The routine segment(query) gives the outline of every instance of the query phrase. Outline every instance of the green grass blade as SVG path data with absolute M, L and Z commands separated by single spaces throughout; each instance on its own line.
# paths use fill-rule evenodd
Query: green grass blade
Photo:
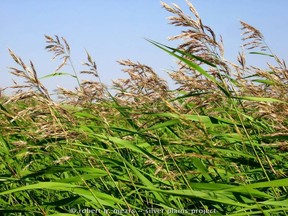
M 52 73 L 44 76 L 39 79 L 44 79 L 56 76 L 70 76 L 74 78 L 78 78 L 76 76 L 69 73 L 61 72 L 54 72 L 56 73 Z
M 276 84 L 275 83 L 275 82 L 271 80 L 265 79 L 255 79 L 251 81 L 261 83 L 265 84 L 270 85 Z
M 175 54 L 177 52 L 182 54 L 183 55 L 190 56 L 194 58 L 196 57 L 190 54 L 177 49 L 171 48 L 154 41 L 147 39 L 147 41 L 148 41 L 156 46 L 161 49 L 173 56 L 177 58 L 191 68 L 197 71 L 202 75 L 216 84 L 221 91 L 228 97 L 230 97 L 230 92 L 225 89 L 216 79 L 201 67 L 197 64 L 179 55 Z M 202 62 L 204 62 L 209 65 L 212 66 L 213 64 L 202 59 Z M 201 59 L 202 58 L 198 57 L 197 60 Z M 173 51 L 170 51 L 171 50 Z
M 211 91 L 207 91 L 209 92 L 190 92 L 185 94 L 181 96 L 179 96 L 175 98 L 170 100 L 171 102 L 186 98 L 195 96 L 199 96 L 200 95 L 214 93 Z
M 226 204 L 235 206 L 244 207 L 249 207 L 249 205 L 241 203 L 224 195 L 222 194 L 224 193 L 220 193 L 208 191 L 202 192 L 203 191 L 189 190 L 163 190 L 155 188 L 145 187 L 145 189 L 153 191 L 157 191 L 157 192 L 165 194 L 178 196 L 180 197 L 184 197 L 202 200 L 208 200 L 214 202 Z
M 171 119 L 173 120 L 169 120 L 159 123 L 158 123 L 148 128 L 141 130 L 141 132 L 143 132 L 157 129 L 164 128 L 166 127 L 175 125 L 180 123 L 180 120 L 176 119 Z
M 146 40 L 151 43 L 162 49 L 163 48 L 166 48 L 166 50 L 163 49 L 164 51 L 168 50 L 172 50 L 174 54 L 175 53 L 179 53 L 183 56 L 186 56 L 200 61 L 201 62 L 213 67 L 217 67 L 217 66 L 208 61 L 207 61 L 204 59 L 200 57 L 184 51 L 170 47 L 165 45 L 152 40 L 146 38 L 145 40 Z
M 136 167 L 135 167 L 123 158 L 123 161 L 132 171 L 141 181 L 142 183 L 150 189 L 153 189 L 152 192 L 157 200 L 164 204 L 165 204 L 169 203 L 167 199 L 160 193 L 158 193 L 156 188 L 153 183 L 148 180 L 140 171 L 138 171 Z
M 126 204 L 121 200 L 114 197 L 108 194 L 99 192 L 100 191 L 90 190 L 86 189 L 81 186 L 70 184 L 58 182 L 40 182 L 38 183 L 29 185 L 12 189 L 1 192 L 0 191 L 0 196 L 10 194 L 17 192 L 29 190 L 37 190 L 35 189 L 46 190 L 65 191 L 73 193 L 92 201 L 95 205 L 99 204 L 99 202 L 102 206 L 106 206 L 115 207 L 115 203 L 116 203 L 124 205 Z
M 240 96 L 238 97 L 234 97 L 232 98 L 243 100 L 257 101 L 260 102 L 270 102 L 283 103 L 287 104 L 287 102 L 282 101 L 278 99 L 272 98 L 257 97 L 249 96 Z
M 149 158 L 152 158 L 158 161 L 163 161 L 160 158 L 156 157 L 152 154 L 147 151 L 134 143 L 127 140 L 124 140 L 120 138 L 111 136 L 106 137 L 98 135 L 95 135 L 98 137 L 103 140 L 110 140 L 108 141 L 112 142 L 121 147 L 129 149 L 135 152 L 141 153 L 142 154 Z
M 272 58 L 276 57 L 273 55 L 261 52 L 249 52 L 249 54 L 263 55 L 265 56 L 274 57 Z

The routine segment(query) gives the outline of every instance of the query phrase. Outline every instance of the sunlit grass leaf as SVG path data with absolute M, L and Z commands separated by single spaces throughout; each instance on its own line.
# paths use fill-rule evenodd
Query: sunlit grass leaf
M 288 207 L 288 200 L 287 198 L 283 200 L 268 200 L 260 203 L 265 206 L 267 205 L 280 206 L 285 207 L 283 206 Z
M 132 129 L 123 128 L 111 126 L 110 129 L 114 131 L 123 132 L 125 132 L 131 134 L 142 134 L 136 130 Z
M 144 113 L 152 116 L 167 117 L 182 120 L 187 120 L 204 123 L 205 124 L 207 124 L 207 126 L 210 126 L 214 124 L 222 124 L 237 125 L 241 126 L 241 124 L 237 122 L 233 122 L 233 121 L 221 118 L 209 116 L 200 115 L 196 115 L 184 114 L 181 115 L 173 113 Z M 170 124 L 173 125 L 173 123 L 178 123 L 175 121 L 168 121 L 166 124 Z M 158 127 L 157 124 L 155 127 Z M 165 126 L 165 122 L 163 123 Z M 150 129 L 146 129 L 144 130 L 148 130 Z M 155 126 L 151 126 L 153 127 Z M 160 126 L 161 128 L 161 125 Z
M 143 184 L 149 188 L 149 190 L 152 189 L 152 192 L 157 200 L 164 204 L 169 203 L 169 202 L 163 195 L 163 194 L 157 192 L 157 190 L 153 183 L 148 180 L 141 172 L 137 170 L 138 169 L 124 159 L 123 160 L 123 161 L 132 171 L 142 182 Z
M 249 54 L 251 54 L 262 55 L 272 57 L 276 57 L 274 55 L 261 52 L 249 52 Z
M 52 182 L 39 182 L 39 183 L 28 185 L 20 187 L 19 187 L 12 189 L 0 192 L 0 196 L 3 195 L 9 194 L 21 191 L 37 189 L 47 189 L 67 191 L 67 190 L 70 191 L 70 189 L 75 188 L 80 188 L 81 186 L 69 184 L 64 183 Z
M 56 206 L 54 207 L 58 206 L 71 205 L 75 205 L 83 203 L 85 203 L 85 199 L 84 199 L 81 197 L 77 195 L 75 196 L 73 196 L 66 198 L 55 201 L 50 202 L 46 202 L 45 205 L 50 206 Z
M 205 191 L 187 190 L 161 190 L 161 189 L 145 187 L 145 189 L 153 191 L 156 191 L 160 193 L 182 197 L 189 197 L 194 199 L 204 200 L 208 200 L 214 202 L 226 204 L 236 206 L 245 207 L 249 207 L 249 205 L 242 203 L 240 203 L 234 199 L 230 198 L 226 196 L 221 193 L 209 191 Z
M 141 132 L 152 130 L 164 128 L 166 127 L 175 125 L 180 123 L 180 120 L 176 119 L 171 119 L 173 120 L 169 120 L 159 123 L 158 123 L 148 128 L 141 130 Z
M 76 112 L 74 115 L 78 117 L 80 117 L 84 119 L 89 119 L 98 120 L 102 120 L 100 118 L 88 112 L 82 111 L 80 112 Z
M 64 179 L 60 179 L 56 182 L 71 183 L 82 182 L 88 180 L 95 179 L 108 175 L 106 174 L 81 174 L 81 176 L 73 176 L 69 178 L 70 177 L 62 178 Z
M 206 166 L 202 161 L 201 159 L 197 158 L 192 158 L 191 161 L 192 163 L 205 179 L 207 182 L 208 180 L 208 182 L 213 180 L 209 174 L 209 171 Z
M 181 96 L 179 96 L 175 98 L 170 100 L 171 102 L 174 101 L 190 97 L 197 96 L 205 94 L 213 93 L 209 91 L 210 92 L 190 92 L 185 94 Z
M 183 57 L 183 56 L 187 56 L 192 57 L 211 66 L 216 66 L 211 63 L 200 58 L 185 52 L 178 49 L 176 49 L 166 46 L 154 41 L 147 39 L 145 39 L 156 46 L 161 49 L 173 56 L 177 58 L 191 68 L 197 71 L 202 75 L 216 84 L 221 91 L 228 97 L 230 97 L 230 92 L 225 89 L 216 79 L 216 78 L 211 75 L 201 67 L 197 64 Z M 175 54 L 177 52 L 182 54 L 182 56 Z
M 165 45 L 164 45 L 152 40 L 146 39 L 149 42 L 173 56 L 177 58 L 183 62 L 185 63 L 192 68 L 196 70 L 206 77 L 207 78 L 215 83 L 217 83 L 217 80 L 212 76 L 208 73 L 201 67 L 197 64 L 187 59 L 182 56 L 175 54 L 176 51 L 182 54 L 183 56 L 183 51 L 169 47 Z M 197 60 L 201 59 L 200 56 Z M 204 62 L 204 60 L 201 61 Z M 206 64 L 206 61 L 205 62 Z
M 44 169 L 40 170 L 36 172 L 31 173 L 22 177 L 22 179 L 34 177 L 45 175 L 60 173 L 72 171 L 76 170 L 88 173 L 93 174 L 94 177 L 99 177 L 107 175 L 107 172 L 97 168 L 87 167 L 78 167 L 60 166 L 52 166 Z
M 56 182 L 40 182 L 38 183 L 29 185 L 16 188 L 0 192 L 0 196 L 10 194 L 21 191 L 32 190 L 46 190 L 65 191 L 70 192 L 90 200 L 97 205 L 99 203 L 102 205 L 106 206 L 115 207 L 115 203 L 116 203 L 124 205 L 124 201 L 118 199 L 108 194 L 102 193 L 98 191 L 93 190 L 84 188 L 81 186 L 66 183 Z
M 167 48 L 167 50 L 171 50 L 175 53 L 179 53 L 183 56 L 185 56 L 195 59 L 208 65 L 213 67 L 217 67 L 217 66 L 208 61 L 207 61 L 204 59 L 198 56 L 194 55 L 190 53 L 188 53 L 179 49 L 173 48 L 157 42 L 146 38 L 147 41 L 153 44 L 162 49 L 163 48 Z M 165 49 L 162 50 L 166 51 Z
M 287 102 L 282 101 L 278 99 L 272 98 L 255 97 L 252 96 L 241 96 L 237 97 L 232 97 L 234 98 L 244 100 L 256 101 L 263 102 L 273 102 L 280 103 L 284 103 L 286 104 Z
M 246 188 L 239 187 L 235 185 L 224 184 L 214 183 L 194 183 L 190 186 L 194 189 L 201 190 L 206 190 L 217 191 L 217 193 L 219 193 L 223 192 L 223 194 L 229 195 L 233 194 L 234 192 L 237 193 L 242 194 L 251 195 L 254 197 L 270 199 L 274 197 L 264 192 L 254 189 L 250 188 L 248 191 Z M 231 194 L 229 193 L 225 193 L 229 191 Z
M 0 153 L 7 154 L 8 156 L 10 149 L 11 151 L 11 148 L 9 142 L 7 142 L 5 138 L 0 134 Z
M 276 84 L 275 83 L 275 82 L 271 80 L 265 79 L 256 79 L 251 81 L 261 83 L 265 84 L 270 85 Z
M 155 156 L 149 152 L 132 142 L 131 142 L 128 140 L 124 140 L 120 138 L 116 137 L 112 137 L 112 136 L 105 137 L 98 135 L 97 135 L 100 139 L 109 140 L 111 142 L 115 143 L 115 144 L 128 149 L 132 150 L 132 151 L 140 153 L 148 157 L 149 158 L 153 158 L 153 159 L 158 161 L 162 161 L 161 159 Z
M 273 187 L 288 187 L 288 178 L 282 178 L 284 179 L 280 179 L 269 181 L 261 182 L 257 183 L 253 183 L 248 185 L 243 186 L 243 187 L 250 188 L 256 188 Z M 240 185 L 239 187 L 241 187 Z

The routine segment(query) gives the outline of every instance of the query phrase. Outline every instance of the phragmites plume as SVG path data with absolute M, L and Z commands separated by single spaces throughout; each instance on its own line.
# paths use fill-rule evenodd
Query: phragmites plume
M 170 20 L 170 24 L 177 26 L 181 26 L 189 28 L 187 30 L 183 30 L 181 34 L 174 36 L 168 38 L 171 40 L 181 39 L 185 41 L 179 48 L 184 49 L 190 53 L 197 54 L 202 57 L 205 57 L 211 48 L 210 46 L 215 47 L 219 46 L 216 40 L 215 34 L 211 28 L 203 24 L 200 16 L 192 4 L 188 1 L 186 1 L 188 5 L 190 10 L 195 18 L 192 17 L 184 13 L 182 9 L 176 4 L 172 4 L 172 7 L 165 3 L 161 2 L 162 6 L 171 13 L 175 15 L 167 18 Z
M 45 97 L 46 99 L 51 100 L 50 96 L 47 89 L 45 87 L 40 81 L 37 74 L 36 70 L 31 60 L 30 62 L 30 66 L 28 66 L 23 62 L 21 58 L 16 55 L 11 49 L 8 49 L 10 55 L 13 59 L 22 69 L 17 68 L 13 67 L 10 67 L 11 71 L 11 74 L 15 75 L 15 76 L 24 78 L 26 83 L 28 83 L 27 87 L 31 89 L 33 88 L 37 89 L 41 96 Z M 17 87 L 21 88 L 24 86 L 18 87 L 20 86 L 13 86 L 13 88 L 17 88 Z
M 242 26 L 241 30 L 245 31 L 241 34 L 245 37 L 242 38 L 243 41 L 248 41 L 242 46 L 250 50 L 255 48 L 259 48 L 263 51 L 264 51 L 268 48 L 267 47 L 264 42 L 264 37 L 260 31 L 252 26 L 242 21 L 240 21 L 241 26 Z
M 88 68 L 88 70 L 84 70 L 79 73 L 85 74 L 89 74 L 92 75 L 97 78 L 100 79 L 99 75 L 98 74 L 97 66 L 95 62 L 95 60 L 94 62 L 90 54 L 86 51 L 87 57 L 88 62 L 83 62 L 82 64 L 83 66 L 87 66 Z
M 63 37 L 61 37 L 63 43 L 62 44 L 57 34 L 54 39 L 50 36 L 46 35 L 44 35 L 46 39 L 46 43 L 48 43 L 48 45 L 44 48 L 47 49 L 49 53 L 50 52 L 54 53 L 54 55 L 52 58 L 52 60 L 56 59 L 58 56 L 62 56 L 61 59 L 63 59 L 62 63 L 59 65 L 55 71 L 59 71 L 62 67 L 66 65 L 68 58 L 69 60 L 70 54 L 70 47 L 65 38 Z
M 184 12 L 178 5 L 174 4 L 171 6 L 161 1 L 162 6 L 169 12 L 173 14 L 173 16 L 168 17 L 168 19 L 172 25 L 183 27 L 187 28 L 178 35 L 169 37 L 168 40 L 181 40 L 181 44 L 177 48 L 186 52 L 190 54 L 196 55 L 202 59 L 219 66 L 219 72 L 222 72 L 224 74 L 230 74 L 229 66 L 224 58 L 224 48 L 223 41 L 220 35 L 220 41 L 217 42 L 216 35 L 212 29 L 208 26 L 204 25 L 201 18 L 199 14 L 191 2 L 187 1 L 186 2 L 192 15 L 192 16 L 185 14 Z M 193 59 L 195 61 L 200 65 L 204 63 Z M 185 67 L 185 64 L 180 63 L 181 67 Z
M 119 79 L 113 81 L 113 85 L 117 92 L 116 97 L 122 100 L 124 99 L 131 102 L 134 98 L 143 99 L 141 102 L 149 101 L 153 102 L 163 97 L 167 97 L 168 86 L 165 80 L 161 79 L 152 68 L 146 65 L 138 63 L 135 63 L 130 60 L 121 60 L 123 61 L 118 61 L 120 65 L 127 67 L 122 71 L 128 73 L 130 78 L 126 79 Z

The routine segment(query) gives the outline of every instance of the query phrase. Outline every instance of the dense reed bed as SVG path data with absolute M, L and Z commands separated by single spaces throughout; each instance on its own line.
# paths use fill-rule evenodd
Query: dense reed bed
M 75 71 L 70 53 L 70 46 L 65 38 L 45 36 L 47 44 L 46 49 L 53 54 L 53 58 L 61 58 L 63 62 L 54 73 L 44 77 L 48 79 L 53 76 L 64 76 L 77 80 L 78 86 L 75 91 L 60 88 L 56 90 L 59 99 L 53 100 L 51 95 L 42 83 L 32 63 L 25 63 L 12 50 L 8 50 L 18 66 L 11 68 L 11 72 L 25 81 L 12 87 L 17 90 L 13 96 L 2 96 L 0 110 L 0 215 L 169 215 L 202 215 L 287 215 L 288 209 L 288 164 L 287 160 L 288 138 L 288 74 L 285 62 L 276 56 L 265 43 L 264 36 L 255 28 L 244 22 L 241 22 L 245 52 L 239 53 L 238 62 L 234 63 L 225 60 L 223 42 L 219 41 L 212 29 L 203 24 L 199 15 L 191 3 L 187 2 L 191 15 L 187 15 L 176 5 L 171 5 L 161 2 L 163 7 L 174 15 L 169 18 L 171 24 L 182 27 L 181 33 L 169 39 L 182 41 L 178 47 L 172 48 L 147 39 L 147 46 L 154 45 L 178 59 L 179 68 L 169 74 L 178 87 L 172 90 L 162 78 L 149 66 L 127 60 L 118 61 L 130 78 L 114 80 L 112 89 L 103 84 L 98 74 L 96 64 L 87 51 L 86 71 Z M 245 53 L 262 56 L 268 56 L 275 61 L 275 65 L 267 64 L 268 70 L 246 65 Z M 73 74 L 60 73 L 61 68 L 68 63 L 72 66 Z M 91 80 L 81 80 L 82 73 L 91 75 Z

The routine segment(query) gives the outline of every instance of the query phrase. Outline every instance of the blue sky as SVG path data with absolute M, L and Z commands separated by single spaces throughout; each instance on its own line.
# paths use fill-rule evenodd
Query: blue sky
M 123 59 L 130 59 L 153 67 L 161 77 L 168 78 L 166 71 L 174 67 L 173 58 L 147 42 L 143 38 L 148 38 L 169 45 L 178 44 L 167 41 L 167 37 L 178 34 L 182 29 L 167 24 L 167 17 L 171 15 L 161 7 L 159 0 L 68 0 L 51 0 L 47 1 L 31 0 L 0 0 L 0 70 L 1 74 L 0 83 L 1 88 L 12 84 L 12 77 L 9 73 L 8 66 L 16 66 L 6 50 L 10 48 L 26 62 L 32 60 L 40 77 L 51 73 L 56 69 L 59 62 L 51 62 L 52 54 L 44 51 L 45 43 L 44 34 L 64 36 L 70 44 L 73 62 L 78 70 L 84 69 L 79 63 L 86 60 L 85 49 L 89 52 L 97 64 L 100 76 L 105 83 L 110 84 L 112 79 L 127 77 L 121 70 L 121 66 L 115 61 Z M 222 35 L 226 50 L 226 58 L 235 61 L 241 44 L 241 34 L 239 21 L 242 20 L 261 30 L 272 50 L 282 58 L 287 59 L 288 42 L 287 37 L 288 16 L 287 11 L 288 1 L 284 0 L 271 1 L 267 0 L 244 0 L 240 1 L 222 0 L 190 0 L 202 17 L 203 22 L 214 30 L 217 36 Z M 50 90 L 54 89 L 57 85 L 72 89 L 77 83 L 70 77 L 55 77 L 42 81 Z M 189 13 L 185 0 L 165 1 L 168 5 L 173 2 L 177 4 L 185 11 Z M 61 71 L 72 72 L 68 66 Z

